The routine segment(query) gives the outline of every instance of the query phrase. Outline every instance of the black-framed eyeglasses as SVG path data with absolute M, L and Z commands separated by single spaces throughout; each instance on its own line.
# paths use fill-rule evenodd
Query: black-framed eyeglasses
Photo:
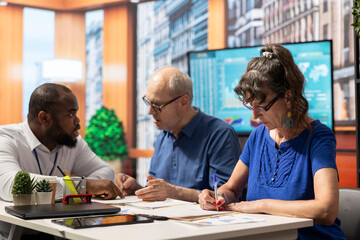
M 281 96 L 277 96 L 264 107 L 256 107 L 250 106 L 252 105 L 246 102 L 243 102 L 243 105 L 249 109 L 252 110 L 259 111 L 263 111 L 267 112 L 272 106 L 280 97 Z
M 156 112 L 161 112 L 161 109 L 173 102 L 180 98 L 181 97 L 183 96 L 181 95 L 179 96 L 160 106 L 159 106 L 155 104 L 151 103 L 151 101 L 147 99 L 148 98 L 144 95 L 142 98 L 144 102 L 147 106 L 151 106 L 154 110 Z

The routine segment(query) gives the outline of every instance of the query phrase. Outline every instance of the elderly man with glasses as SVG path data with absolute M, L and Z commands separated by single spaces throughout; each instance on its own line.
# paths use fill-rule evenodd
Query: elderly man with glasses
M 141 199 L 150 201 L 163 200 L 171 198 L 194 202 L 198 201 L 198 195 L 202 189 L 213 189 L 213 174 L 215 173 L 218 185 L 225 183 L 230 176 L 236 164 L 241 152 L 239 142 L 236 134 L 232 127 L 224 121 L 204 113 L 192 105 L 193 94 L 192 89 L 192 82 L 189 76 L 172 67 L 164 67 L 156 72 L 149 82 L 146 94 L 142 99 L 149 108 L 148 113 L 152 115 L 154 124 L 161 132 L 157 138 L 149 172 L 147 185 L 145 188 L 138 184 L 135 179 L 127 175 L 120 174 L 115 178 L 115 182 L 125 195 L 135 194 Z

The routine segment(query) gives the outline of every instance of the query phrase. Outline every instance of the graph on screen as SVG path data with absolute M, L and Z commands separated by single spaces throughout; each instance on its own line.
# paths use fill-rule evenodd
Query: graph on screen
M 262 46 L 226 49 L 192 52 L 188 54 L 189 73 L 194 85 L 194 94 L 193 105 L 199 107 L 203 112 L 223 119 L 233 126 L 236 132 L 240 134 L 248 134 L 261 123 L 256 119 L 252 119 L 252 112 L 243 106 L 241 102 L 236 98 L 236 94 L 233 90 L 238 83 L 242 75 L 245 71 L 247 64 L 251 58 L 259 56 Z M 281 44 L 285 47 L 292 53 L 295 62 L 306 78 L 305 95 L 309 103 L 309 115 L 314 119 L 319 120 L 333 130 L 333 101 L 332 86 L 333 82 L 332 77 L 332 41 L 319 41 L 317 42 L 310 42 L 287 44 Z

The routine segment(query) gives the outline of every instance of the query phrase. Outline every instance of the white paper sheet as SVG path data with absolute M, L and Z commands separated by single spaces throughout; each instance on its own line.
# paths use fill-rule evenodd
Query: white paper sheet
M 200 217 L 218 214 L 223 214 L 232 213 L 229 211 L 207 211 L 200 208 L 199 204 L 191 203 L 188 202 L 187 204 L 173 206 L 154 209 L 149 209 L 139 208 L 128 205 L 125 206 L 121 208 L 123 213 L 123 211 L 130 214 L 145 214 L 149 215 L 162 216 L 175 219 L 179 218 L 194 217 Z
M 189 223 L 202 225 L 209 226 L 221 225 L 234 224 L 243 223 L 256 222 L 260 222 L 265 220 L 261 218 L 250 217 L 240 213 L 236 213 L 234 214 L 220 216 L 216 216 L 193 221 L 187 223 Z
M 126 203 L 126 206 L 127 205 L 144 209 L 155 209 L 166 208 L 181 205 L 193 204 L 194 203 L 179 200 L 171 199 L 167 199 L 164 201 L 152 201 L 154 202 L 146 201 L 141 201 L 129 203 Z
M 105 200 L 93 198 L 92 201 L 101 203 L 105 204 L 116 205 L 124 205 L 130 203 L 134 203 L 143 201 L 141 200 L 143 199 L 138 199 L 136 195 L 132 195 L 130 196 L 125 196 L 125 198 L 120 198 L 119 195 L 116 199 L 110 200 Z
M 231 212 L 229 211 L 210 211 L 201 209 L 200 205 L 199 204 L 191 203 L 193 204 L 186 205 L 186 208 L 182 205 L 169 207 L 170 208 L 162 208 L 153 210 L 154 214 L 153 215 L 165 216 L 171 218 L 175 218 L 194 217 L 198 217 L 211 215 L 220 214 L 225 214 Z

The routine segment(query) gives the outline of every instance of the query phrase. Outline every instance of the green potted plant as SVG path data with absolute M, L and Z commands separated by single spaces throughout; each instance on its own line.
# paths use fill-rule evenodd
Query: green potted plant
M 13 196 L 13 201 L 14 205 L 30 205 L 31 201 L 31 197 L 33 192 L 33 190 L 35 187 L 35 181 L 33 177 L 31 180 L 29 173 L 25 171 L 20 171 L 16 173 L 14 181 L 11 192 Z
M 38 204 L 51 204 L 52 202 L 52 186 L 49 180 L 43 179 L 39 181 L 38 181 L 35 186 L 36 192 L 35 191 L 37 205 Z
M 92 117 L 85 131 L 85 140 L 94 153 L 102 159 L 108 162 L 112 167 L 116 173 L 121 171 L 121 160 L 127 158 L 128 154 L 128 149 L 126 145 L 125 134 L 124 129 L 122 123 L 115 113 L 113 109 L 110 110 L 103 106 L 99 109 L 96 112 Z
M 357 37 L 360 38 L 360 0 L 354 0 L 354 4 L 352 8 L 352 14 L 354 17 L 354 22 L 350 25 L 354 27 L 354 30 Z

